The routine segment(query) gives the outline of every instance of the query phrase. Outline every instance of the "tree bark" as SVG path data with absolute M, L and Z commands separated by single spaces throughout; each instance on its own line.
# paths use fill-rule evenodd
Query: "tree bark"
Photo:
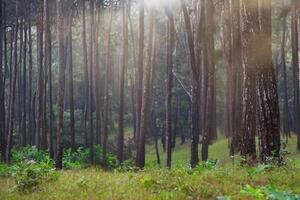
M 280 138 L 280 119 L 278 98 L 276 77 L 272 59 L 272 30 L 271 11 L 272 13 L 271 4 L 271 0 L 265 0 L 260 2 L 260 21 L 261 27 L 259 37 L 258 39 L 263 48 L 259 51 L 257 51 L 258 55 L 256 58 L 258 62 L 259 60 L 258 67 L 259 67 L 258 72 L 258 105 L 261 113 L 259 114 L 258 125 L 259 130 L 257 131 L 260 137 L 260 156 L 262 161 L 267 161 L 268 157 L 269 158 L 279 159 L 280 147 L 281 143 Z
M 153 41 L 153 36 L 154 18 L 154 14 L 152 9 L 150 12 L 150 16 L 149 39 L 148 47 L 147 51 L 148 57 L 147 63 L 145 67 L 143 78 L 143 88 L 142 101 L 141 114 L 140 129 L 139 127 L 140 133 L 138 143 L 138 147 L 136 165 L 137 167 L 142 168 L 145 166 L 145 143 L 147 128 L 147 118 L 149 110 L 149 98 L 150 82 L 151 62 L 152 58 L 151 53 L 152 55 Z
M 11 72 L 11 80 L 9 100 L 9 104 L 8 123 L 8 132 L 6 148 L 6 154 L 5 159 L 6 157 L 6 163 L 10 163 L 11 159 L 11 150 L 13 143 L 12 143 L 13 138 L 14 118 L 14 104 L 15 100 L 16 84 L 17 77 L 18 57 L 18 31 L 19 25 L 18 21 L 19 17 L 19 2 L 20 1 L 16 0 L 15 19 L 15 25 L 13 29 L 14 46 L 13 51 L 13 61 L 11 67 L 12 71 Z
M 89 105 L 89 76 L 88 69 L 87 52 L 87 48 L 86 29 L 86 15 L 85 0 L 83 0 L 83 8 L 82 13 L 83 11 L 82 20 L 83 25 L 82 29 L 82 33 L 83 51 L 83 60 L 84 70 L 85 88 L 85 98 L 84 117 L 84 139 L 85 144 L 86 148 L 88 145 L 88 141 L 87 124 L 87 117 Z
M 111 59 L 110 55 L 111 41 L 110 43 L 111 37 L 112 17 L 113 12 L 112 9 L 110 7 L 109 16 L 110 14 L 108 28 L 106 38 L 107 43 L 106 44 L 106 64 L 105 86 L 105 90 L 104 109 L 104 132 L 103 139 L 102 152 L 103 156 L 102 161 L 105 167 L 107 164 L 106 158 L 107 154 L 107 145 L 108 133 L 109 129 L 108 126 L 109 110 L 110 92 L 109 77 L 111 70 Z
M 255 141 L 256 125 L 256 72 L 257 68 L 256 55 L 256 51 L 259 45 L 257 38 L 258 31 L 259 27 L 258 14 L 258 0 L 242 0 L 242 7 L 244 8 L 242 12 L 242 44 L 243 56 L 245 61 L 244 65 L 243 100 L 243 130 L 242 143 L 241 154 L 246 157 L 246 162 L 252 164 L 256 159 L 256 145 Z
M 58 88 L 57 105 L 58 109 L 57 126 L 57 131 L 56 152 L 56 161 L 55 165 L 57 169 L 62 169 L 62 159 L 63 149 L 62 144 L 63 124 L 64 102 L 64 98 L 65 74 L 65 70 L 66 66 L 65 61 L 65 48 L 64 23 L 63 4 L 63 0 L 57 0 L 57 26 L 59 53 L 59 79 Z
M 199 79 L 200 71 L 196 65 L 196 57 L 194 41 L 193 35 L 190 18 L 186 5 L 184 1 L 185 0 L 181 0 L 181 5 L 183 12 L 186 30 L 187 31 L 187 35 L 189 50 L 189 54 L 191 65 L 192 72 L 193 76 L 192 103 L 192 132 L 191 153 L 191 159 L 190 163 L 192 168 L 193 168 L 198 164 L 199 160 L 198 150 L 199 136 L 200 130 L 199 123 L 200 121 L 199 116 L 199 106 L 200 86 Z
M 35 143 L 37 147 L 41 148 L 46 149 L 46 146 L 44 138 L 44 126 L 43 128 L 44 122 L 44 102 L 43 104 L 44 96 L 44 69 L 43 56 L 44 58 L 43 51 L 43 17 L 42 11 L 43 9 L 41 5 L 38 5 L 38 10 L 37 25 L 36 23 L 37 29 L 37 64 L 38 70 L 37 68 L 38 73 L 37 84 L 37 109 L 36 128 Z
M 138 146 L 140 142 L 140 134 L 141 114 L 142 101 L 143 85 L 143 77 L 144 49 L 144 19 L 145 15 L 144 0 L 140 0 L 139 11 L 139 33 L 138 54 L 137 70 L 136 79 L 136 85 L 135 83 L 136 89 L 136 96 L 137 94 L 136 101 L 136 133 L 137 149 L 139 148 Z M 136 165 L 137 165 L 139 161 L 138 160 L 139 155 L 136 155 Z
M 1 0 L 0 2 L 0 12 L 1 10 L 0 17 L 0 111 L 1 115 L 0 116 L 0 148 L 1 156 L 0 161 L 4 161 L 5 149 L 5 104 L 4 105 L 5 98 L 4 93 L 5 95 L 5 82 L 4 80 L 5 78 L 3 74 L 4 69 L 3 68 L 4 64 L 3 66 L 3 40 L 5 32 L 6 31 L 3 25 L 5 23 L 4 9 L 5 9 L 4 4 Z
M 123 46 L 122 59 L 120 69 L 120 84 L 119 93 L 120 97 L 119 104 L 119 125 L 118 146 L 118 157 L 119 163 L 123 163 L 123 159 L 124 137 L 124 88 L 125 72 L 127 63 L 128 51 L 128 20 L 127 9 L 124 1 L 122 1 L 122 13 L 123 33 Z
M 298 5 L 297 0 L 292 0 L 291 3 L 291 16 L 292 14 L 291 23 L 291 37 L 292 43 L 291 41 L 292 49 L 292 55 L 293 75 L 293 88 L 294 102 L 293 100 L 294 106 L 294 126 L 295 132 L 297 135 L 297 150 L 300 151 L 300 123 L 299 125 L 300 116 L 299 87 L 299 57 L 298 53 L 299 49 L 298 30 Z
M 94 100 L 93 83 L 94 63 L 93 56 L 94 48 L 94 39 L 95 35 L 94 31 L 95 31 L 94 27 L 95 23 L 94 24 L 95 19 L 94 10 L 94 1 L 92 0 L 90 0 L 90 36 L 89 41 L 90 39 L 89 50 L 89 74 L 90 72 L 89 79 L 89 126 L 89 137 L 90 161 L 92 164 L 94 161 L 94 133 L 93 116 L 93 112 L 94 108 L 93 106 Z
M 45 20 L 44 24 L 45 36 L 45 61 L 44 59 L 45 65 L 45 71 L 48 70 L 48 122 L 47 141 L 47 145 L 50 158 L 54 157 L 52 136 L 53 134 L 52 126 L 53 122 L 53 112 L 52 103 L 53 105 L 52 96 L 52 47 L 51 42 L 50 17 L 49 0 L 44 0 L 44 16 Z
M 174 36 L 175 32 L 175 26 L 173 14 L 167 7 L 168 25 L 168 40 L 167 67 L 167 79 L 166 77 L 167 83 L 166 106 L 166 141 L 167 145 L 166 152 L 166 165 L 169 169 L 171 166 L 172 144 L 173 135 L 172 130 L 172 98 L 173 76 L 173 53 L 175 45 L 174 46 L 175 38 Z
M 68 40 L 68 64 L 69 74 L 68 72 L 69 78 L 69 95 L 70 113 L 70 120 L 69 125 L 70 129 L 71 141 L 71 147 L 74 152 L 76 150 L 75 135 L 75 125 L 74 106 L 74 94 L 73 89 L 74 91 L 73 80 L 73 55 L 72 50 L 73 52 L 72 37 L 72 33 L 73 15 L 73 11 L 69 11 L 71 12 L 69 18 L 69 28 L 68 33 L 69 31 Z

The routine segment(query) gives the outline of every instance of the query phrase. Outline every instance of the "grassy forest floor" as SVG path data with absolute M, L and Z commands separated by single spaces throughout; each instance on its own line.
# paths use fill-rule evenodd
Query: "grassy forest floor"
M 106 172 L 101 169 L 93 167 L 79 170 L 62 170 L 57 180 L 43 183 L 35 191 L 27 192 L 20 192 L 13 190 L 14 180 L 11 178 L 0 178 L 0 200 L 13 199 L 32 200 L 41 199 L 45 200 L 52 199 L 64 199 L 68 200 L 79 199 L 141 199 L 145 200 L 150 199 L 216 199 L 224 200 L 229 199 L 276 199 L 283 200 L 288 199 L 295 200 L 300 199 L 296 194 L 300 194 L 300 155 L 296 153 L 296 140 L 294 136 L 290 141 L 286 150 L 288 153 L 285 160 L 286 164 L 280 167 L 273 165 L 259 165 L 256 167 L 241 167 L 239 158 L 235 158 L 235 162 L 228 156 L 227 143 L 227 139 L 221 139 L 210 147 L 210 157 L 219 160 L 216 166 L 212 161 L 199 165 L 196 170 L 191 170 L 186 167 L 189 159 L 189 144 L 177 145 L 173 155 L 173 168 L 170 170 L 153 166 L 143 171 L 137 172 L 117 172 L 119 171 Z M 153 146 L 147 146 L 147 152 L 148 166 L 155 162 L 155 152 Z M 164 163 L 164 157 L 161 151 L 162 163 Z

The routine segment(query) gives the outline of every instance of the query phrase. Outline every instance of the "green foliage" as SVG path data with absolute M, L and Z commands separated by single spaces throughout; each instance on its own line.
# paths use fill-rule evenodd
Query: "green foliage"
M 131 159 L 127 160 L 126 160 L 121 164 L 117 167 L 117 171 L 120 172 L 131 172 L 135 170 L 134 163 Z
M 86 149 L 82 147 L 79 147 L 74 153 L 71 148 L 68 149 L 64 151 L 63 156 L 63 161 L 62 159 L 63 165 L 63 167 L 66 169 L 80 169 L 83 167 L 84 163 L 86 163 L 90 153 L 89 149 Z
M 11 173 L 11 169 L 8 165 L 4 164 L 0 164 L 0 177 L 6 177 L 10 176 Z
M 156 180 L 153 179 L 149 176 L 144 176 L 140 181 L 140 182 L 144 187 L 149 188 L 156 184 Z
M 295 195 L 290 192 L 285 192 L 287 191 L 282 192 L 277 190 L 275 187 L 269 185 L 265 187 L 264 186 L 264 190 L 266 193 L 268 198 L 272 200 L 300 200 L 300 195 Z
M 14 188 L 18 190 L 19 191 L 26 192 L 31 191 L 37 188 L 39 184 L 43 183 L 44 182 L 55 180 L 58 178 L 59 174 L 60 173 L 56 172 L 52 166 L 46 163 L 35 163 L 34 161 L 30 161 L 30 162 L 19 164 L 14 165 L 12 168 L 12 176 L 15 182 L 15 184 Z
M 270 164 L 260 164 L 256 167 L 251 167 L 247 169 L 247 172 L 250 177 L 255 176 L 253 175 L 257 174 L 267 171 L 267 170 L 272 168 L 272 165 Z
M 108 154 L 106 157 L 106 162 L 108 166 L 109 169 L 117 169 L 120 165 L 118 163 L 117 158 L 116 156 L 112 154 Z
M 290 192 L 283 191 L 283 192 L 278 190 L 273 186 L 269 185 L 258 188 L 253 187 L 249 185 L 247 185 L 239 192 L 243 195 L 255 197 L 257 199 L 261 199 L 280 200 L 300 200 L 300 196 L 299 195 L 295 195 Z
M 204 162 L 200 163 L 193 169 L 192 168 L 192 172 L 193 174 L 197 173 L 201 173 L 206 170 L 213 170 L 217 168 L 218 160 L 216 160 L 210 159 L 212 160 L 208 160 Z
M 32 161 L 39 162 L 49 162 L 49 157 L 47 152 L 39 149 L 35 147 L 37 146 L 24 146 L 26 147 L 16 148 L 12 149 L 12 160 L 14 163 L 27 162 Z
M 262 189 L 253 187 L 249 185 L 245 185 L 244 188 L 241 189 L 240 194 L 247 196 L 251 196 L 256 198 L 257 199 L 265 199 L 265 193 Z
M 234 199 L 259 199 L 254 196 L 263 197 L 265 199 L 275 200 L 287 199 L 298 200 L 300 196 L 294 195 L 300 193 L 299 182 L 300 184 L 300 161 L 299 154 L 295 152 L 296 146 L 295 136 L 289 143 L 288 149 L 292 152 L 286 160 L 287 164 L 283 166 L 270 163 L 271 167 L 261 166 L 255 167 L 255 175 L 249 176 L 248 167 L 241 167 L 237 159 L 234 159 L 235 163 L 232 163 L 233 159 L 228 156 L 221 158 L 222 157 L 212 156 L 218 154 L 227 147 L 227 142 L 225 139 L 217 142 L 210 147 L 211 157 L 218 158 L 218 162 L 209 161 L 206 163 L 201 163 L 199 168 L 201 173 L 195 172 L 189 168 L 186 164 L 182 163 L 178 166 L 172 165 L 172 169 L 160 168 L 152 161 L 154 168 L 147 168 L 141 171 L 135 169 L 131 160 L 125 161 L 123 165 L 117 167 L 117 169 L 112 171 L 105 171 L 100 168 L 95 168 L 91 167 L 78 170 L 62 170 L 61 175 L 55 183 L 44 181 L 39 182 L 39 184 L 32 189 L 38 188 L 38 192 L 22 193 L 9 190 L 15 185 L 14 178 L 5 176 L 0 178 L 0 199 L 11 199 L 34 200 L 41 199 L 45 200 L 50 199 L 62 199 L 66 200 L 81 199 L 140 199 L 149 200 L 170 199 L 174 200 L 191 199 L 219 199 L 223 200 Z M 179 145 L 175 148 L 173 155 L 178 159 L 187 156 L 188 151 L 187 144 Z

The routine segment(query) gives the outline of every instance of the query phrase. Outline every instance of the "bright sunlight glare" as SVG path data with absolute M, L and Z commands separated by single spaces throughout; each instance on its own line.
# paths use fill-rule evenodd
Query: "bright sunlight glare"
M 175 0 L 145 0 L 145 2 L 146 6 L 150 7 L 163 6 L 169 5 L 174 3 L 175 2 L 177 1 Z

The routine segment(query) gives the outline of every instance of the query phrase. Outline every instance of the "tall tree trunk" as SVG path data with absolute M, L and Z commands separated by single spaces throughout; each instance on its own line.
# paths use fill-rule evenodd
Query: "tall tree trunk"
M 173 137 L 172 128 L 172 98 L 173 76 L 173 53 L 175 45 L 174 46 L 175 38 L 174 36 L 175 32 L 175 26 L 173 14 L 167 7 L 168 23 L 168 40 L 167 67 L 167 79 L 166 77 L 167 83 L 166 106 L 166 144 L 167 142 L 166 148 L 166 166 L 170 168 L 171 166 L 172 142 Z
M 233 74 L 232 83 L 233 81 L 232 96 L 232 100 L 231 113 L 233 122 L 231 127 L 232 131 L 231 140 L 230 153 L 232 156 L 236 152 L 240 150 L 241 146 L 242 114 L 241 109 L 242 111 L 242 88 L 241 90 L 242 84 L 242 57 L 241 53 L 242 45 L 241 41 L 240 12 L 240 1 L 232 1 L 231 29 L 232 35 L 232 48 L 231 46 L 232 54 L 231 52 L 233 68 L 232 69 L 234 73 Z
M 26 120 L 27 112 L 26 106 L 27 88 L 27 26 L 25 20 L 24 22 L 24 35 L 23 54 L 23 80 L 22 84 L 23 96 L 22 100 L 23 100 L 22 104 L 23 108 L 22 123 L 22 138 L 21 136 L 22 142 L 22 146 L 25 146 L 27 143 L 27 134 L 26 130 L 27 118 Z
M 260 2 L 260 21 L 261 27 L 259 36 L 258 40 L 263 47 L 261 51 L 257 51 L 258 54 L 257 59 L 259 61 L 258 66 L 259 67 L 258 72 L 258 106 L 260 110 L 258 125 L 259 130 L 258 131 L 261 140 L 260 143 L 260 156 L 262 161 L 266 161 L 268 157 L 279 158 L 280 148 L 280 119 L 278 98 L 276 77 L 272 59 L 272 30 L 271 11 L 272 13 L 271 4 L 271 0 L 265 0 Z
M 75 137 L 75 124 L 74 109 L 74 105 L 73 78 L 73 55 L 72 50 L 73 52 L 72 37 L 72 33 L 73 15 L 73 11 L 69 11 L 71 12 L 69 18 L 69 25 L 68 49 L 68 57 L 69 81 L 69 95 L 70 113 L 70 121 L 69 125 L 70 127 L 71 143 L 71 147 L 74 152 L 76 148 Z
M 204 104 L 206 108 L 204 113 L 205 117 L 204 130 L 202 140 L 202 160 L 206 161 L 208 158 L 208 146 L 211 141 L 216 138 L 215 130 L 214 126 L 216 126 L 215 121 L 215 75 L 214 52 L 214 28 L 213 11 L 214 13 L 213 1 L 207 0 L 205 2 L 204 26 L 205 26 L 204 58 L 204 67 L 207 68 L 207 81 L 205 86 L 207 90 L 206 96 L 203 97 L 206 98 L 205 104 Z
M 22 107 L 23 109 L 22 102 L 23 93 L 22 88 L 22 75 L 23 51 L 23 39 L 24 21 L 24 17 L 22 16 L 20 17 L 19 36 L 19 52 L 18 57 L 17 78 L 17 93 L 16 91 L 17 99 L 17 105 L 16 109 L 17 113 L 17 119 L 18 123 L 17 128 L 18 126 L 17 133 L 18 133 L 17 138 L 19 144 L 21 144 L 22 140 L 22 131 L 23 133 L 22 126 Z
M 100 67 L 99 50 L 99 38 L 98 40 L 99 34 L 100 25 L 101 15 L 101 8 L 99 5 L 97 8 L 96 20 L 97 18 L 95 36 L 95 43 L 94 41 L 95 48 L 95 57 L 94 55 L 95 63 L 95 102 L 96 122 L 96 134 L 95 143 L 97 144 L 101 144 L 101 117 L 102 101 L 101 94 L 103 93 L 102 91 L 102 87 L 100 87 L 101 83 L 102 85 L 101 76 L 100 70 L 101 71 Z
M 256 72 L 257 68 L 256 55 L 256 51 L 259 45 L 257 38 L 258 31 L 259 27 L 258 14 L 258 0 L 242 0 L 242 7 L 244 8 L 241 13 L 242 15 L 242 42 L 244 62 L 244 67 L 243 108 L 243 132 L 242 141 L 241 154 L 246 157 L 246 161 L 250 164 L 256 160 L 256 145 L 255 141 L 256 125 Z
M 65 61 L 65 46 L 64 41 L 65 39 L 63 30 L 64 22 L 63 5 L 63 1 L 61 0 L 57 0 L 57 25 L 59 52 L 59 79 L 58 88 L 57 105 L 58 109 L 57 126 L 57 131 L 56 152 L 56 168 L 58 169 L 62 169 L 62 159 L 63 149 L 62 144 L 63 124 L 64 102 L 64 98 L 65 74 L 65 70 L 66 66 Z
M 28 26 L 28 45 L 29 53 L 28 51 L 29 57 L 28 76 L 28 117 L 29 121 L 28 122 L 28 136 L 29 144 L 33 145 L 34 143 L 34 136 L 35 130 L 33 129 L 35 122 L 35 120 L 33 120 L 34 106 L 35 105 L 32 100 L 33 95 L 32 90 L 32 85 L 33 79 L 32 81 L 33 68 L 33 64 L 32 45 L 32 40 L 31 23 L 31 19 L 29 19 Z M 30 0 L 29 7 L 29 13 L 31 13 L 31 9 L 32 5 Z
M 142 103 L 143 83 L 143 78 L 144 50 L 144 19 L 145 15 L 144 0 L 140 0 L 139 11 L 139 33 L 138 54 L 137 70 L 136 79 L 136 85 L 135 83 L 136 89 L 136 93 L 137 97 L 136 102 L 136 131 L 137 149 L 140 142 L 140 134 L 141 114 Z M 139 155 L 136 155 L 136 165 L 139 161 L 138 160 Z M 141 153 L 137 151 L 137 154 Z
M 54 154 L 53 149 L 53 144 L 52 137 L 53 133 L 52 129 L 53 113 L 52 103 L 53 105 L 52 96 L 52 55 L 51 34 L 50 25 L 49 0 L 44 0 L 44 16 L 45 20 L 44 24 L 45 36 L 45 71 L 48 70 L 48 122 L 47 141 L 47 145 L 50 158 L 53 158 Z
M 87 48 L 86 29 L 86 19 L 85 14 L 86 10 L 85 5 L 85 0 L 83 0 L 83 12 L 82 19 L 83 23 L 82 32 L 83 52 L 83 60 L 84 70 L 85 88 L 85 98 L 84 117 L 84 139 L 85 145 L 87 148 L 88 144 L 87 122 L 87 116 L 89 105 L 89 76 L 88 69 L 87 52 Z
M 4 89 L 5 91 L 5 80 L 4 82 L 5 77 L 3 75 L 3 71 L 4 71 L 3 67 L 5 63 L 3 63 L 3 40 L 5 32 L 6 31 L 3 25 L 6 22 L 2 22 L 5 21 L 4 10 L 5 9 L 4 4 L 1 0 L 0 2 L 0 12 L 1 10 L 0 17 L 0 114 L 1 112 L 0 119 L 0 151 L 1 156 L 0 161 L 4 161 L 5 145 L 5 103 L 4 105 L 5 98 L 4 93 L 5 95 Z
M 299 125 L 300 116 L 299 87 L 299 57 L 298 53 L 299 51 L 298 30 L 298 1 L 296 0 L 292 0 L 291 3 L 291 13 L 292 17 L 291 22 L 291 37 L 292 43 L 291 41 L 292 47 L 292 55 L 293 75 L 293 80 L 294 106 L 294 126 L 295 132 L 297 135 L 297 148 L 299 152 L 300 150 L 300 123 Z
M 183 12 L 186 29 L 189 49 L 189 55 L 191 64 L 191 68 L 193 73 L 193 81 L 192 108 L 192 132 L 191 153 L 191 159 L 190 163 L 192 168 L 196 166 L 199 161 L 198 149 L 199 137 L 200 130 L 199 123 L 200 119 L 199 118 L 199 94 L 200 90 L 199 75 L 199 70 L 196 65 L 196 56 L 194 42 L 193 34 L 191 24 L 190 17 L 185 3 L 184 0 L 181 0 L 181 5 Z
M 106 38 L 106 61 L 105 66 L 106 70 L 105 81 L 105 90 L 104 109 L 104 128 L 103 141 L 102 148 L 103 146 L 102 152 L 103 156 L 102 161 L 105 166 L 107 165 L 106 157 L 107 155 L 107 145 L 108 133 L 109 129 L 108 127 L 109 111 L 110 91 L 109 78 L 111 70 L 111 57 L 110 52 L 111 44 L 110 39 L 111 41 L 111 33 L 112 21 L 112 17 L 113 13 L 112 8 L 110 8 L 109 15 L 108 28 Z
M 290 125 L 289 114 L 288 95 L 288 90 L 287 75 L 286 56 L 285 48 L 286 44 L 286 36 L 287 22 L 287 18 L 286 13 L 283 17 L 282 22 L 282 31 L 281 50 L 281 63 L 283 70 L 282 74 L 283 78 L 284 90 L 283 111 L 283 131 L 286 137 L 286 143 L 288 142 L 288 138 L 290 135 L 290 130 L 291 132 Z M 284 2 L 283 5 L 284 7 Z
M 125 72 L 127 63 L 128 51 L 128 17 L 126 5 L 124 1 L 122 1 L 122 7 L 123 37 L 123 46 L 122 59 L 120 69 L 120 84 L 119 93 L 120 97 L 119 102 L 119 125 L 118 146 L 118 157 L 119 163 L 123 163 L 123 159 L 124 135 L 124 88 Z
M 42 12 L 43 8 L 40 7 L 42 7 L 39 3 L 37 22 L 37 65 L 38 69 L 37 92 L 37 109 L 36 128 L 35 143 L 37 147 L 41 148 L 46 149 L 46 145 L 44 142 L 44 126 L 43 128 L 44 122 L 44 102 L 43 104 L 44 96 L 44 73 L 43 52 L 43 16 Z
M 154 17 L 154 12 L 152 9 L 150 12 L 150 16 L 149 39 L 147 52 L 148 58 L 147 63 L 145 67 L 143 78 L 143 88 L 142 101 L 141 114 L 140 129 L 139 127 L 140 133 L 138 143 L 138 147 L 136 165 L 137 167 L 142 168 L 145 166 L 145 143 L 147 128 L 147 118 L 149 110 L 149 96 L 151 71 L 152 55 L 151 57 L 153 45 L 153 37 Z
M 95 31 L 94 27 L 95 23 L 94 24 L 95 19 L 94 12 L 94 1 L 92 0 L 90 0 L 90 36 L 89 41 L 90 39 L 89 50 L 89 74 L 90 72 L 89 79 L 89 126 L 89 137 L 90 161 L 92 164 L 94 161 L 94 134 L 93 117 L 93 113 L 94 107 L 93 105 L 94 101 L 93 82 L 94 64 L 93 60 L 94 44 L 94 35 L 95 35 L 94 31 Z
M 10 93 L 9 98 L 9 103 L 8 124 L 8 132 L 6 148 L 6 154 L 5 159 L 6 157 L 6 163 L 10 163 L 11 159 L 11 150 L 13 143 L 13 138 L 14 118 L 14 104 L 15 100 L 16 84 L 17 75 L 18 59 L 18 30 L 19 6 L 19 2 L 20 1 L 16 0 L 15 21 L 15 25 L 13 29 L 14 34 L 13 35 L 14 40 L 13 57 L 13 61 L 11 67 L 12 71 L 11 72 Z

